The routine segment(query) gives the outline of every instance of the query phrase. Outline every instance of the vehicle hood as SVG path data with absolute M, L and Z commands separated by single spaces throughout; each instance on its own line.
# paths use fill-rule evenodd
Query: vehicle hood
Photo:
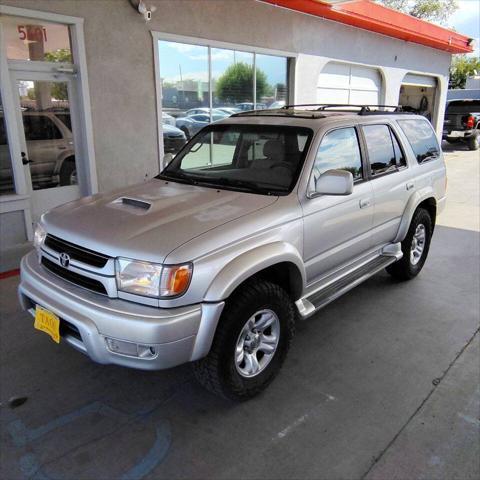
M 275 202 L 278 197 L 215 189 L 155 179 L 145 183 L 106 194 L 101 194 L 83 198 L 52 210 L 42 217 L 42 223 L 48 233 L 80 246 L 111 256 L 120 256 L 161 263 L 172 250 L 212 229 L 268 206 Z

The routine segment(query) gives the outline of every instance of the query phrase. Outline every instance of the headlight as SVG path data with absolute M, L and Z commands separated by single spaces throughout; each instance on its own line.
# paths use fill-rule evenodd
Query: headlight
M 191 264 L 168 266 L 123 258 L 116 258 L 116 272 L 117 286 L 118 290 L 134 294 L 152 297 L 167 297 L 176 296 L 184 293 L 187 289 L 191 280 L 192 270 Z
M 35 229 L 34 236 L 34 246 L 37 251 L 41 248 L 45 240 L 47 234 L 46 232 L 40 224 L 37 224 Z

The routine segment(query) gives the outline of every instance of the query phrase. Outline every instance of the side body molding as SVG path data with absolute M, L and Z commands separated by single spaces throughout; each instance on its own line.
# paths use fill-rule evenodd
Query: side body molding
M 285 242 L 275 242 L 257 247 L 238 256 L 224 267 L 217 275 L 211 284 L 205 295 L 205 301 L 210 302 L 216 302 L 228 298 L 235 288 L 250 277 L 262 270 L 274 265 L 285 262 L 292 264 L 293 268 L 297 268 L 299 275 L 296 275 L 301 281 L 300 293 L 304 289 L 306 281 L 305 269 L 302 257 L 296 248 L 290 244 Z

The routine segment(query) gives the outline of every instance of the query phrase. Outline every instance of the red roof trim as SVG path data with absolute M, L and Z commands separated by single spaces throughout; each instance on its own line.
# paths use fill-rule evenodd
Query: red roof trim
M 403 40 L 427 46 L 452 53 L 469 53 L 473 51 L 473 46 L 469 45 L 470 41 L 469 37 L 383 6 L 368 0 L 353 0 L 349 2 L 331 5 L 320 0 L 260 0 L 268 3 L 331 20 Z

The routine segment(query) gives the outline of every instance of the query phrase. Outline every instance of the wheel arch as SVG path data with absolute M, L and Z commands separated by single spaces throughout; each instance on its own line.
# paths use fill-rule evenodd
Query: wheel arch
M 240 255 L 226 265 L 217 275 L 208 289 L 205 296 L 205 301 L 217 301 L 227 299 L 234 291 L 253 278 L 263 278 L 279 285 L 287 291 L 294 301 L 300 298 L 304 288 L 306 276 L 302 257 L 295 247 L 284 242 L 275 243 L 261 246 Z
M 414 194 L 409 200 L 404 212 L 397 235 L 394 241 L 394 243 L 403 241 L 408 231 L 412 219 L 415 212 L 418 208 L 424 208 L 429 212 L 432 222 L 432 233 L 436 223 L 437 207 L 437 201 L 432 191 L 428 191 L 422 195 L 418 193 Z
M 70 161 L 75 161 L 75 153 L 72 151 L 67 151 L 69 152 L 64 152 L 64 153 L 57 161 L 54 174 L 60 174 L 61 169 L 65 162 Z

